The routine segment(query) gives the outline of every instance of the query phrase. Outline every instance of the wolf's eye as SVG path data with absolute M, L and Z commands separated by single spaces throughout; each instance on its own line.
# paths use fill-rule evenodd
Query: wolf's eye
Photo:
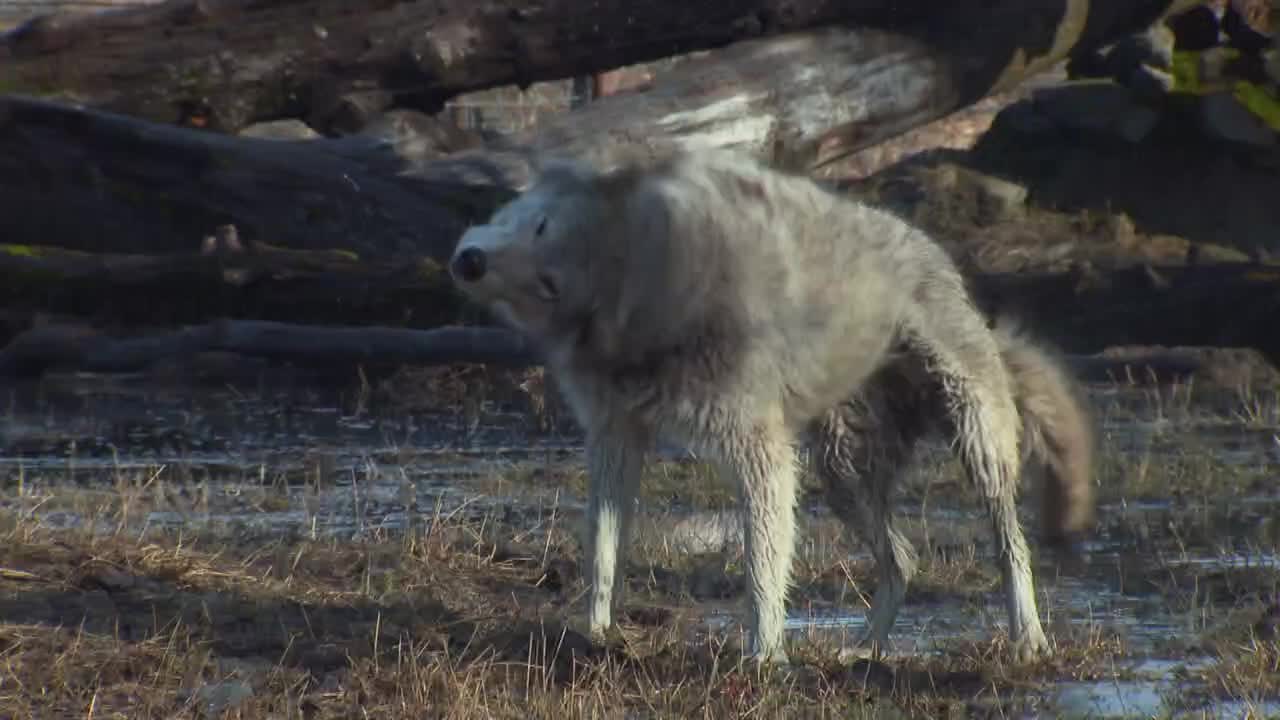
M 544 300 L 553 301 L 557 299 L 559 294 L 557 286 L 554 279 L 550 275 L 543 273 L 537 273 L 537 279 L 539 286 L 540 294 Z
M 542 236 L 546 228 L 547 222 L 547 218 L 544 216 L 539 222 L 536 228 L 535 232 L 535 236 Z

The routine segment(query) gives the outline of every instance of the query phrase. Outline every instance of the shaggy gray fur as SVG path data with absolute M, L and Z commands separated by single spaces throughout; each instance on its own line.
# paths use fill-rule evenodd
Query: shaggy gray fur
M 812 436 L 834 510 L 874 549 L 884 579 L 876 596 L 868 642 L 883 644 L 915 562 L 909 543 L 892 528 L 888 499 L 892 478 L 936 413 L 990 515 L 1004 581 L 1012 642 L 1023 659 L 1048 649 L 1034 600 L 1029 554 L 1014 506 L 1024 426 L 1054 442 L 1072 422 L 1043 422 L 1045 417 L 1084 418 L 1078 406 L 1059 408 L 1064 396 L 1044 396 L 1051 413 L 1025 414 L 1027 385 L 1010 372 L 1012 352 L 1066 388 L 1062 374 L 1026 345 L 989 330 L 948 255 L 924 233 L 886 212 L 837 196 L 807 178 L 772 171 L 737 153 L 708 151 L 600 171 L 569 162 L 547 163 L 533 186 L 462 237 L 449 266 L 460 288 L 536 341 L 568 402 L 588 435 L 590 630 L 597 639 L 611 626 L 615 578 L 647 452 L 662 437 L 715 461 L 741 487 L 753 654 L 758 660 L 785 660 L 783 625 L 793 554 L 798 477 L 795 443 Z M 1050 441 L 1031 447 L 1048 462 Z

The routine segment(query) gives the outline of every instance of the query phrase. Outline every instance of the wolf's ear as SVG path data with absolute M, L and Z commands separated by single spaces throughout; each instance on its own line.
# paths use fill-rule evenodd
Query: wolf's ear
M 711 265 L 695 255 L 697 243 L 690 240 L 687 222 L 681 220 L 668 198 L 651 188 L 640 188 L 635 192 L 627 192 L 622 206 L 627 225 L 618 231 L 620 237 L 616 240 L 624 249 L 621 269 L 615 283 L 616 298 L 612 320 L 620 336 L 620 342 L 631 348 L 650 348 L 664 346 L 674 334 L 683 331 L 688 320 L 702 308 L 700 296 L 707 284 L 706 271 Z M 615 181 L 625 183 L 633 181 L 624 177 Z

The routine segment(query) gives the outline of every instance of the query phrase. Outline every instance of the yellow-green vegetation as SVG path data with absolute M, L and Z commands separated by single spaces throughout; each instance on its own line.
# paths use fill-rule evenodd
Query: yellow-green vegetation
M 38 255 L 38 250 L 35 246 L 16 244 L 4 244 L 0 246 L 0 251 L 7 255 L 18 257 L 33 257 Z
M 1212 81 L 1204 79 L 1201 71 L 1205 53 L 1198 51 L 1178 51 L 1174 53 L 1172 70 L 1175 80 L 1174 92 L 1195 95 L 1201 95 L 1229 90 L 1236 101 L 1273 130 L 1280 132 L 1280 93 L 1276 89 L 1224 73 L 1224 77 Z M 1225 70 L 1229 70 L 1232 63 L 1240 59 L 1240 51 L 1235 48 L 1226 47 L 1213 50 L 1221 54 Z
M 1239 103 L 1274 130 L 1280 133 L 1280 92 L 1273 88 L 1263 87 L 1256 84 L 1244 81 L 1236 81 L 1233 85 L 1233 95 Z
M 80 251 L 38 245 L 3 243 L 0 247 L 0 253 L 13 257 L 32 258 L 41 258 L 56 257 L 61 258 L 72 257 L 79 258 L 92 256 L 92 254 Z

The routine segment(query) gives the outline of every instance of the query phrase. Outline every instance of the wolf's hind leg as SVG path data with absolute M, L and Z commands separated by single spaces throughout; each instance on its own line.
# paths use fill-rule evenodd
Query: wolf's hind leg
M 1029 550 L 1015 510 L 1021 460 L 1019 446 L 1021 423 L 1012 393 L 1012 384 L 993 334 L 964 294 L 957 277 L 954 283 L 941 282 L 922 288 L 918 296 L 920 302 L 907 329 L 908 342 L 918 350 L 941 385 L 942 402 L 954 433 L 954 444 L 969 479 L 982 496 L 990 520 L 1004 586 L 1010 638 L 1019 660 L 1029 660 L 1047 651 L 1049 646 L 1038 617 Z
M 896 479 L 901 470 L 910 463 L 919 433 L 911 418 L 899 418 L 888 407 L 880 407 L 879 378 L 873 378 L 866 393 L 861 397 L 849 400 L 827 413 L 818 424 L 814 452 L 814 466 L 825 487 L 827 501 L 833 512 L 843 522 L 848 536 L 861 538 L 872 554 L 878 571 L 878 586 L 870 605 L 867 629 L 857 643 L 878 655 L 888 648 L 889 635 L 905 596 L 907 587 L 917 568 L 918 557 L 910 541 L 895 527 L 891 501 Z
M 636 497 L 648 447 L 646 434 L 622 421 L 608 426 L 591 429 L 587 442 L 587 459 L 589 482 L 587 543 L 590 549 L 588 575 L 590 587 L 589 629 L 593 640 L 601 643 L 612 624 L 612 609 L 616 576 L 625 554 L 624 550 L 629 540 Z

